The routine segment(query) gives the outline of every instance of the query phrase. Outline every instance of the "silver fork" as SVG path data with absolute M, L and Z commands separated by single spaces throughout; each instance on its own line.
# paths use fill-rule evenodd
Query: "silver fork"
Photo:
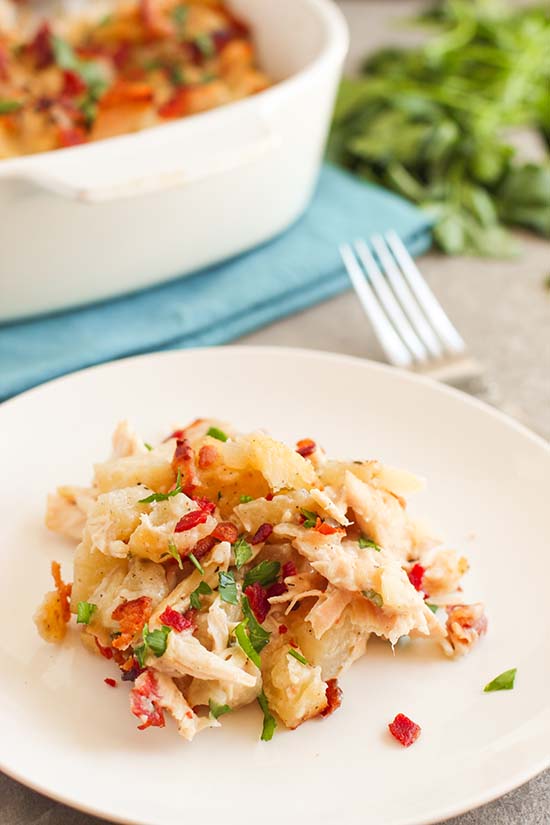
M 340 254 L 358 298 L 390 363 L 396 366 L 420 372 L 443 382 L 460 386 L 479 381 L 484 377 L 484 367 L 468 353 L 465 343 L 431 290 L 397 233 L 391 230 L 385 234 L 372 236 L 369 244 L 362 240 L 340 246 Z

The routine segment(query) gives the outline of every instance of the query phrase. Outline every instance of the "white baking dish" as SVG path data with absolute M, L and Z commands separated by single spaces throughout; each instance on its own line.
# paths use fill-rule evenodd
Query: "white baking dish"
M 142 288 L 208 266 L 268 239 L 289 225 L 304 210 L 313 189 L 321 160 L 335 93 L 347 47 L 347 29 L 340 13 L 330 0 L 232 0 L 231 7 L 252 25 L 262 66 L 279 84 L 241 102 L 135 134 L 68 149 L 0 161 L 0 321 L 61 309 Z

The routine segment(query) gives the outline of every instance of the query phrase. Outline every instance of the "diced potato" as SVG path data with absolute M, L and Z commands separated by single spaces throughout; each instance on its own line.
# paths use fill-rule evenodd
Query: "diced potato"
M 78 601 L 88 601 L 91 594 L 105 577 L 114 570 L 121 570 L 124 576 L 128 568 L 128 560 L 108 557 L 92 546 L 89 537 L 85 538 L 75 550 L 74 563 L 74 576 L 71 599 L 71 611 L 76 614 Z
M 376 460 L 346 462 L 342 461 L 329 460 L 319 471 L 320 478 L 325 485 L 330 485 L 336 488 L 341 487 L 344 483 L 346 472 L 350 472 L 362 481 L 384 489 L 398 496 L 405 497 L 424 488 L 424 480 L 408 471 L 387 466 Z
M 140 486 L 135 486 L 111 491 L 100 495 L 88 518 L 86 531 L 92 545 L 106 555 L 116 557 L 123 558 L 127 556 L 128 550 L 127 543 L 140 522 L 141 515 L 149 509 L 148 505 L 138 502 L 149 495 L 149 490 Z
M 39 633 L 46 642 L 53 643 L 60 643 L 66 635 L 67 625 L 63 617 L 63 610 L 59 594 L 56 590 L 46 593 L 42 603 L 34 615 L 34 620 Z
M 293 449 L 286 445 L 260 432 L 256 432 L 224 443 L 220 443 L 219 449 L 227 466 L 236 469 L 244 469 L 249 468 L 259 471 L 268 483 L 271 489 L 275 491 L 282 489 L 299 489 L 303 487 L 310 487 L 315 484 L 316 476 L 313 466 Z
M 148 453 L 123 457 L 94 465 L 96 483 L 102 493 L 117 489 L 136 486 L 141 484 L 157 492 L 166 492 L 174 483 L 176 476 L 170 461 L 161 455 L 153 453 Z
M 253 534 L 262 523 L 278 524 L 282 522 L 297 522 L 299 518 L 301 509 L 311 507 L 313 501 L 307 490 L 298 490 L 290 493 L 276 495 L 270 502 L 262 497 L 247 503 L 240 504 L 235 507 L 235 512 L 239 517 L 245 529 Z
M 311 717 L 317 716 L 327 705 L 326 691 L 327 685 L 322 679 L 320 667 L 301 663 L 289 653 L 290 648 L 287 643 L 277 640 L 269 645 L 263 656 L 262 669 L 264 691 L 270 708 L 274 710 L 288 728 L 294 729 Z

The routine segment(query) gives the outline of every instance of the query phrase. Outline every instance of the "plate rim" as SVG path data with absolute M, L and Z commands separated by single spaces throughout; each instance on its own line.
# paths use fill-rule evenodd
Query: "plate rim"
M 477 410 L 499 421 L 507 428 L 521 435 L 540 448 L 550 459 L 550 442 L 505 412 L 461 390 L 441 383 L 427 376 L 361 357 L 347 354 L 300 347 L 235 344 L 227 346 L 216 346 L 165 350 L 143 353 L 92 365 L 43 382 L 0 403 L 0 421 L 4 411 L 51 388 L 71 381 L 83 375 L 106 372 L 136 361 L 188 358 L 208 353 L 229 357 L 238 355 L 246 357 L 258 357 L 264 354 L 285 358 L 296 357 L 338 363 L 391 376 L 404 382 L 424 386 L 437 394 L 454 398 L 458 403 Z M 431 815 L 396 820 L 392 825 L 435 825 L 451 817 L 458 816 L 479 808 L 515 790 L 550 767 L 550 754 L 519 773 L 510 781 L 503 780 L 483 793 L 474 793 L 460 804 L 450 805 L 435 816 Z M 93 805 L 80 802 L 69 795 L 53 791 L 41 783 L 31 780 L 6 765 L 0 752 L 0 770 L 8 777 L 37 793 L 80 812 L 122 825 L 158 825 L 154 820 L 130 818 L 106 813 Z

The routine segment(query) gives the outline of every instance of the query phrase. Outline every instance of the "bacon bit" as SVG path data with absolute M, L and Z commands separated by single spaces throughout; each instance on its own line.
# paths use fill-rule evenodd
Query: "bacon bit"
M 298 645 L 294 640 L 290 640 L 289 643 L 290 646 L 295 649 L 298 649 Z
M 63 85 L 62 94 L 72 97 L 83 93 L 86 89 L 86 85 L 81 76 L 77 73 L 71 70 L 64 70 L 63 75 Z
M 69 599 L 72 589 L 72 584 L 65 584 L 61 577 L 61 571 L 60 564 L 56 561 L 52 561 L 51 566 L 51 573 L 53 577 L 59 600 L 61 611 L 61 616 L 64 623 L 68 623 L 71 615 L 70 608 Z
M 199 562 L 206 554 L 210 552 L 215 545 L 216 545 L 218 540 L 212 535 L 209 535 L 199 540 L 191 551 L 196 558 Z
M 288 629 L 286 625 L 282 624 L 280 625 L 279 626 L 278 631 L 280 635 L 283 635 L 288 632 Z
M 43 69 L 53 62 L 54 58 L 51 39 L 52 33 L 49 23 L 45 21 L 38 29 L 33 39 L 25 48 L 28 53 L 33 56 L 36 69 Z
M 415 723 L 402 713 L 399 713 L 388 727 L 392 735 L 405 747 L 410 747 L 418 738 L 421 732 L 421 727 Z
M 302 439 L 297 442 L 296 450 L 302 457 L 306 458 L 311 455 L 315 452 L 317 446 L 314 440 L 308 439 Z
M 219 458 L 219 454 L 215 447 L 211 445 L 204 445 L 199 449 L 198 461 L 198 465 L 200 469 L 205 469 L 213 465 Z
M 202 511 L 208 514 L 212 514 L 214 512 L 216 507 L 215 503 L 204 497 L 196 497 L 192 498 Z
M 295 563 L 292 561 L 288 561 L 283 565 L 282 570 L 282 579 L 284 580 L 288 577 L 297 575 L 297 569 Z
M 327 681 L 326 696 L 328 704 L 322 712 L 321 710 L 321 716 L 328 717 L 341 706 L 343 693 L 338 684 L 338 679 L 331 679 Z
M 198 485 L 199 481 L 195 465 L 194 456 L 194 451 L 189 441 L 185 438 L 177 440 L 174 455 L 172 461 L 172 467 L 175 472 L 180 471 L 183 479 L 182 490 L 186 495 L 191 496 L 194 490 Z
M 220 522 L 216 527 L 211 535 L 219 541 L 227 541 L 233 544 L 238 538 L 239 532 L 237 527 L 231 522 Z
M 417 563 L 412 568 L 409 572 L 408 575 L 409 580 L 413 586 L 417 591 L 422 591 L 422 583 L 425 572 L 425 568 L 421 565 Z
M 164 624 L 173 629 L 177 632 L 181 632 L 196 627 L 195 620 L 195 610 L 189 610 L 184 613 L 181 613 L 168 606 L 160 616 L 159 620 Z
M 145 668 L 141 668 L 137 660 L 134 656 L 130 656 L 120 667 L 122 672 L 121 681 L 135 681 L 136 678 L 144 672 Z
M 117 606 L 111 615 L 112 619 L 120 623 L 121 635 L 115 638 L 112 644 L 115 649 L 125 649 L 131 642 L 136 634 L 140 633 L 151 615 L 152 611 L 152 598 L 145 596 L 144 596 L 125 602 Z
M 83 144 L 83 143 L 87 142 L 87 134 L 83 128 L 77 126 L 70 128 L 60 128 L 58 132 L 59 148 L 66 148 Z
M 273 526 L 269 523 L 262 523 L 259 527 L 254 535 L 250 540 L 250 545 L 256 545 L 260 543 L 265 542 L 273 532 Z
M 268 493 L 265 497 L 266 501 L 272 501 L 274 497 L 274 494 L 272 493 Z
M 163 712 L 159 702 L 158 685 L 153 671 L 148 668 L 141 684 L 133 687 L 130 696 L 130 700 L 131 712 L 141 720 L 142 724 L 138 726 L 138 730 L 143 730 L 151 726 L 164 727 L 165 723 Z
M 0 43 L 0 80 L 7 81 L 9 80 L 9 65 L 10 59 L 8 50 L 5 45 Z
M 208 517 L 208 514 L 201 510 L 197 509 L 186 514 L 178 521 L 173 531 L 177 533 L 188 531 L 201 524 L 205 523 Z
M 106 647 L 102 646 L 97 637 L 94 637 L 96 645 L 101 655 L 108 660 L 111 660 L 113 657 L 113 651 L 110 647 Z
M 281 595 L 288 591 L 287 585 L 283 582 L 276 582 L 268 587 L 267 591 L 267 597 L 270 598 Z
M 131 49 L 129 43 L 123 42 L 117 47 L 112 55 L 112 61 L 115 67 L 119 70 L 123 68 L 128 59 L 130 55 Z
M 177 89 L 172 97 L 158 108 L 158 112 L 159 116 L 167 119 L 178 118 L 190 113 L 191 109 L 191 102 L 193 94 L 192 88 L 188 86 L 182 86 Z
M 255 617 L 260 624 L 264 622 L 270 609 L 270 605 L 268 601 L 266 591 L 257 581 L 245 588 L 244 595 L 248 598 L 250 605 Z
M 169 436 L 164 439 L 163 443 L 164 443 L 172 439 L 181 440 L 185 437 L 184 436 L 185 431 L 182 429 L 178 429 L 174 431 L 169 435 Z
M 334 527 L 330 525 L 326 522 L 321 521 L 318 517 L 314 529 L 315 531 L 323 535 L 332 535 L 338 533 L 345 533 L 344 528 L 340 527 Z
M 115 679 L 108 677 L 104 679 L 105 684 L 113 688 L 117 687 L 117 683 Z
M 149 84 L 142 82 L 131 82 L 123 80 L 118 80 L 111 87 L 101 98 L 100 103 L 100 108 L 103 109 L 115 108 L 124 104 L 143 104 L 150 103 L 153 99 L 153 89 Z

